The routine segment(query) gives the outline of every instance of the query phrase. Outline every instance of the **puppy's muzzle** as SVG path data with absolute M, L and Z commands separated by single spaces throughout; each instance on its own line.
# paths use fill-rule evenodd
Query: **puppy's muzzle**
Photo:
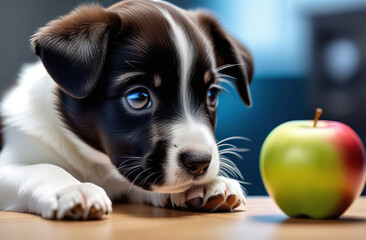
M 179 157 L 182 164 L 187 172 L 195 176 L 198 176 L 203 174 L 208 170 L 209 164 L 210 166 L 212 156 L 211 153 L 195 151 L 188 151 L 181 153 Z

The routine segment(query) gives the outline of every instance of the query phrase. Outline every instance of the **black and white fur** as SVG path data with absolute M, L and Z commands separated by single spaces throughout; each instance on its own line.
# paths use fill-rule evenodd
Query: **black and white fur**
M 138 0 L 127 0 L 105 9 L 97 5 L 81 6 L 68 15 L 51 22 L 35 34 L 31 40 L 32 47 L 41 60 L 35 64 L 25 66 L 15 87 L 7 93 L 1 103 L 2 131 L 3 146 L 0 155 L 0 210 L 35 213 L 45 218 L 72 218 L 79 219 L 98 218 L 112 210 L 111 200 L 126 199 L 134 203 L 146 203 L 162 207 L 167 206 L 199 210 L 224 211 L 232 210 L 245 201 L 239 182 L 219 175 L 220 157 L 214 134 L 216 122 L 217 92 L 220 87 L 220 77 L 225 76 L 233 79 L 245 104 L 251 105 L 249 86 L 253 73 L 253 64 L 251 56 L 247 49 L 222 29 L 215 18 L 206 12 L 182 10 L 168 3 Z M 199 156 L 209 156 L 209 165 L 199 174 L 191 174 L 182 163 L 183 155 L 200 161 Z M 129 94 L 143 90 L 150 104 L 142 109 L 132 109 L 128 101 Z

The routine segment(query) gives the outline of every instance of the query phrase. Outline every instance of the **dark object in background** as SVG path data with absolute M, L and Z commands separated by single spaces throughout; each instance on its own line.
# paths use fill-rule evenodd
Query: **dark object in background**
M 312 72 L 310 92 L 311 104 L 313 108 L 322 107 L 325 109 L 324 119 L 335 120 L 346 123 L 355 128 L 364 140 L 366 136 L 366 32 L 366 10 L 358 10 L 312 17 L 313 31 L 313 41 Z

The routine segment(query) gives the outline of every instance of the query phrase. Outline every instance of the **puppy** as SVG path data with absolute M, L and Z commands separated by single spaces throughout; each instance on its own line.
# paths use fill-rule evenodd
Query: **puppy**
M 26 66 L 22 71 L 17 85 L 7 93 L 1 103 L 2 131 L 2 145 L 0 157 L 0 210 L 34 213 L 48 219 L 88 219 L 99 218 L 112 210 L 111 200 L 125 199 L 134 203 L 146 203 L 155 206 L 180 208 L 207 211 L 230 211 L 246 201 L 238 181 L 226 177 L 222 169 L 235 170 L 227 158 L 221 161 L 214 133 L 216 123 L 217 97 L 222 76 L 232 78 L 244 103 L 249 106 L 251 102 L 249 87 L 253 74 L 253 63 L 251 55 L 244 46 L 222 29 L 217 20 L 210 14 L 200 11 L 185 11 L 165 2 L 126 0 L 105 9 L 97 5 L 85 5 L 77 8 L 69 14 L 51 22 L 31 37 L 31 46 L 41 61 L 35 64 Z

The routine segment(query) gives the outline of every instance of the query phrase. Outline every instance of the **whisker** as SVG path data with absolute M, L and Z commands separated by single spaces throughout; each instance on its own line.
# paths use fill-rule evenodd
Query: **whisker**
M 136 164 L 134 163 L 131 163 L 127 164 L 122 164 L 118 169 L 120 170 L 124 168 L 128 168 L 132 166 L 136 166 Z
M 105 175 L 102 181 L 102 186 L 106 183 L 109 178 L 116 174 L 120 174 L 120 170 L 121 170 L 126 167 L 133 165 L 136 165 L 134 164 L 126 164 L 132 161 L 130 160 L 132 159 L 129 159 L 127 160 L 120 164 L 121 165 L 117 168 L 112 170 Z M 122 158 L 127 157 L 125 158 L 130 158 L 132 157 L 122 156 L 124 157 L 120 157 Z M 133 169 L 128 169 L 128 171 L 131 170 Z
M 242 191 L 245 197 L 249 196 L 248 195 L 248 192 L 246 188 L 242 185 L 240 185 Z
M 251 185 L 251 183 L 249 182 L 239 180 L 235 180 L 242 184 L 247 185 Z
M 245 65 L 243 64 L 226 64 L 221 66 L 220 66 L 215 69 L 216 72 L 219 72 L 225 69 L 236 66 Z
M 152 184 L 153 185 L 156 183 L 159 178 L 161 178 L 161 176 L 161 175 L 157 177 Z M 161 172 L 156 172 L 159 174 L 161 174 Z M 163 179 L 161 179 L 161 180 L 162 180 Z M 159 179 L 159 181 L 160 181 L 160 180 Z
M 141 168 L 141 165 L 137 165 L 139 166 L 135 166 L 131 168 L 124 172 L 123 171 L 123 175 L 127 178 L 133 173 Z M 129 172 L 128 174 L 126 173 Z
M 125 60 L 125 64 L 126 63 L 133 68 L 137 70 L 139 70 L 137 71 L 144 73 L 142 72 L 145 72 L 140 69 L 136 67 L 131 63 L 132 61 Z
M 124 158 L 133 159 L 141 159 L 144 157 L 134 156 L 121 156 L 117 158 L 122 159 L 126 159 Z
M 223 168 L 230 168 L 230 172 L 231 171 L 235 172 L 237 176 L 238 176 L 242 179 L 244 179 L 244 178 L 239 169 L 234 162 L 227 158 L 222 156 L 220 156 L 220 168 L 222 163 Z
M 219 170 L 219 176 L 223 176 L 229 178 L 231 177 L 223 170 Z
M 238 157 L 239 159 L 243 159 L 242 155 L 238 153 L 240 153 L 250 151 L 250 149 L 246 148 L 240 148 L 233 144 L 228 142 L 232 140 L 251 141 L 250 139 L 245 137 L 239 136 L 231 136 L 218 141 L 217 146 L 219 148 L 220 162 L 219 175 L 225 176 L 230 178 L 230 176 L 234 177 L 236 179 L 240 178 L 239 179 L 243 180 L 244 178 L 241 172 L 234 162 L 227 157 L 226 155 L 232 155 Z M 244 181 L 241 182 L 245 183 Z
M 118 169 L 122 169 L 130 166 L 142 165 L 135 162 L 129 161 L 128 160 L 120 164 Z
M 248 148 L 238 148 L 234 147 L 236 148 L 228 148 L 220 150 L 219 153 L 221 153 L 222 151 L 226 151 L 241 152 L 247 152 L 251 150 Z
M 102 182 L 101 186 L 103 187 L 103 186 L 107 181 L 109 178 L 116 174 L 120 174 L 119 173 L 118 169 L 114 169 L 112 170 L 108 173 L 106 175 L 103 179 Z
M 224 143 L 216 146 L 219 148 L 225 146 L 233 148 L 236 148 L 236 146 L 232 144 L 230 144 Z
M 220 166 L 221 166 L 226 169 L 231 171 L 232 169 L 233 171 L 233 166 L 230 164 L 224 161 L 222 161 L 220 162 Z
M 224 157 L 222 157 L 221 156 L 220 161 L 222 161 L 232 166 L 233 167 L 237 167 L 235 163 L 229 159 Z
M 140 175 L 147 171 L 153 168 L 150 168 L 152 167 L 148 168 L 139 173 L 131 183 L 129 189 L 128 188 L 127 194 L 127 196 L 130 191 L 132 187 L 135 182 L 139 177 L 140 176 L 142 176 Z
M 222 160 L 232 165 L 232 166 L 236 167 L 236 164 L 231 160 L 225 156 L 222 156 L 221 154 L 220 159 L 221 160 Z
M 224 87 L 221 86 L 220 88 L 221 92 L 231 93 L 230 92 L 230 91 Z
M 215 87 L 216 88 L 220 90 L 218 91 L 224 91 L 228 93 L 229 93 L 228 89 L 227 89 L 224 87 L 220 85 L 216 84 L 212 84 L 211 87 Z
M 223 162 L 221 162 L 219 166 L 223 168 L 223 170 L 227 170 L 230 174 L 236 177 L 240 177 L 240 179 L 244 179 L 239 169 L 235 166 L 235 167 Z M 222 163 L 222 167 L 221 165 Z
M 224 83 L 229 85 L 234 91 L 235 89 L 235 88 L 233 84 L 229 81 L 225 79 L 221 78 L 219 78 L 220 83 Z
M 135 165 L 137 164 L 131 162 L 135 162 L 139 159 L 128 159 L 124 161 L 120 164 L 118 169 L 120 169 L 127 166 L 131 165 Z
M 236 172 L 232 169 L 232 167 L 224 163 L 221 163 L 220 166 L 222 170 L 230 174 L 231 175 L 235 176 L 236 178 L 237 176 Z
M 154 172 L 150 174 L 141 181 L 140 182 L 140 186 L 143 186 L 150 177 L 158 173 L 156 172 Z
M 221 79 L 221 77 L 224 77 L 236 80 L 238 78 L 233 77 L 233 76 L 226 74 L 220 73 L 216 75 Z
M 239 136 L 231 136 L 233 137 L 229 137 L 222 140 L 217 143 L 218 145 L 224 142 L 226 142 L 232 140 L 240 140 L 247 141 L 251 141 L 251 139 L 245 137 Z
M 231 151 L 227 151 L 223 150 L 224 151 L 220 151 L 221 156 L 222 155 L 226 154 L 230 154 L 234 155 L 242 160 L 243 158 L 241 155 L 235 152 Z

